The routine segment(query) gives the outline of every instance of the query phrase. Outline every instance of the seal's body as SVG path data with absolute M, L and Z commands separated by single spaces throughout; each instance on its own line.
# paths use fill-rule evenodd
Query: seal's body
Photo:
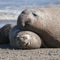
M 10 40 L 10 45 L 15 48 L 20 48 L 24 49 L 27 48 L 27 49 L 40 48 L 42 46 L 40 37 L 36 34 L 30 31 L 21 31 L 16 27 L 14 27 L 14 28 L 10 30 L 9 36 Z
M 52 7 L 48 8 L 44 8 L 32 9 L 27 9 L 23 11 L 22 12 L 19 16 L 17 22 L 17 26 L 21 29 L 30 30 L 40 35 L 40 36 L 44 42 L 48 47 L 60 47 L 60 8 Z
M 0 28 L 0 44 L 4 44 L 9 43 L 9 32 L 10 30 L 13 26 L 11 24 L 8 24 L 4 25 L 4 26 Z
M 9 38 L 11 47 L 15 47 L 13 48 L 17 47 L 16 43 L 15 39 L 16 41 L 16 36 L 19 31 L 20 33 L 20 29 L 17 28 L 17 26 L 15 26 L 10 30 L 9 34 Z

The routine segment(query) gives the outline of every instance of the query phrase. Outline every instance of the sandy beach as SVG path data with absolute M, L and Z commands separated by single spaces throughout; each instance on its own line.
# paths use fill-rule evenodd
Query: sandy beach
M 40 49 L 26 50 L 19 50 L 21 49 L 17 50 L 13 49 L 7 49 L 9 48 L 4 49 L 0 48 L 0 60 L 60 60 L 60 49 L 59 48 L 57 49 L 52 49 L 54 48 L 50 49 L 49 47 L 49 49 L 45 48 L 47 49 L 42 48 Z

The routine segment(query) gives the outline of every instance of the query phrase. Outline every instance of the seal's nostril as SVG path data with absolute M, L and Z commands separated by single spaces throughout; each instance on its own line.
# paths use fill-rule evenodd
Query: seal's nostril
M 30 11 L 26 9 L 22 11 L 22 14 L 28 14 Z
M 22 14 L 25 14 L 27 12 L 23 11 L 22 10 Z

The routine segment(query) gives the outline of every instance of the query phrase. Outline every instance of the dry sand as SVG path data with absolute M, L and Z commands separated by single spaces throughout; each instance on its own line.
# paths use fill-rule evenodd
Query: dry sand
M 15 49 L 11 48 L 9 44 L 3 44 L 5 45 L 0 45 L 0 60 L 60 60 L 59 57 L 60 59 L 60 49 L 58 48 L 48 48 L 47 50 L 47 48 L 33 49 L 29 50 Z
M 57 48 L 52 49 L 54 48 L 49 49 L 51 48 L 48 49 L 46 48 L 35 49 L 27 50 L 15 49 L 11 49 L 7 47 L 5 48 L 0 48 L 0 60 L 60 60 L 60 49 L 59 48 L 55 49 Z M 3 46 L 4 46 L 4 45 L 3 44 Z M 6 46 L 6 45 L 5 44 L 5 46 Z

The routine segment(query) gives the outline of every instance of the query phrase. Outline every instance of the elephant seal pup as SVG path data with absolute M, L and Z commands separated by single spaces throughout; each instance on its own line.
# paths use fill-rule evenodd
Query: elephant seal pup
M 8 24 L 4 25 L 4 26 L 0 28 L 0 44 L 4 44 L 9 43 L 9 32 L 12 27 L 12 25 L 11 24 Z
M 42 39 L 45 44 L 46 45 L 50 48 L 51 47 L 60 48 L 60 8 L 54 7 L 47 7 L 49 8 L 45 8 L 31 9 L 26 9 L 23 11 L 22 12 L 18 17 L 17 24 L 18 28 L 22 29 L 23 31 L 23 29 L 32 31 L 38 34 L 39 34 L 39 35 Z
M 42 47 L 41 46 L 41 38 L 36 34 L 30 31 L 21 31 L 15 26 L 14 28 L 10 30 L 9 37 L 10 41 L 10 45 L 15 48 L 28 49 L 34 49 Z

